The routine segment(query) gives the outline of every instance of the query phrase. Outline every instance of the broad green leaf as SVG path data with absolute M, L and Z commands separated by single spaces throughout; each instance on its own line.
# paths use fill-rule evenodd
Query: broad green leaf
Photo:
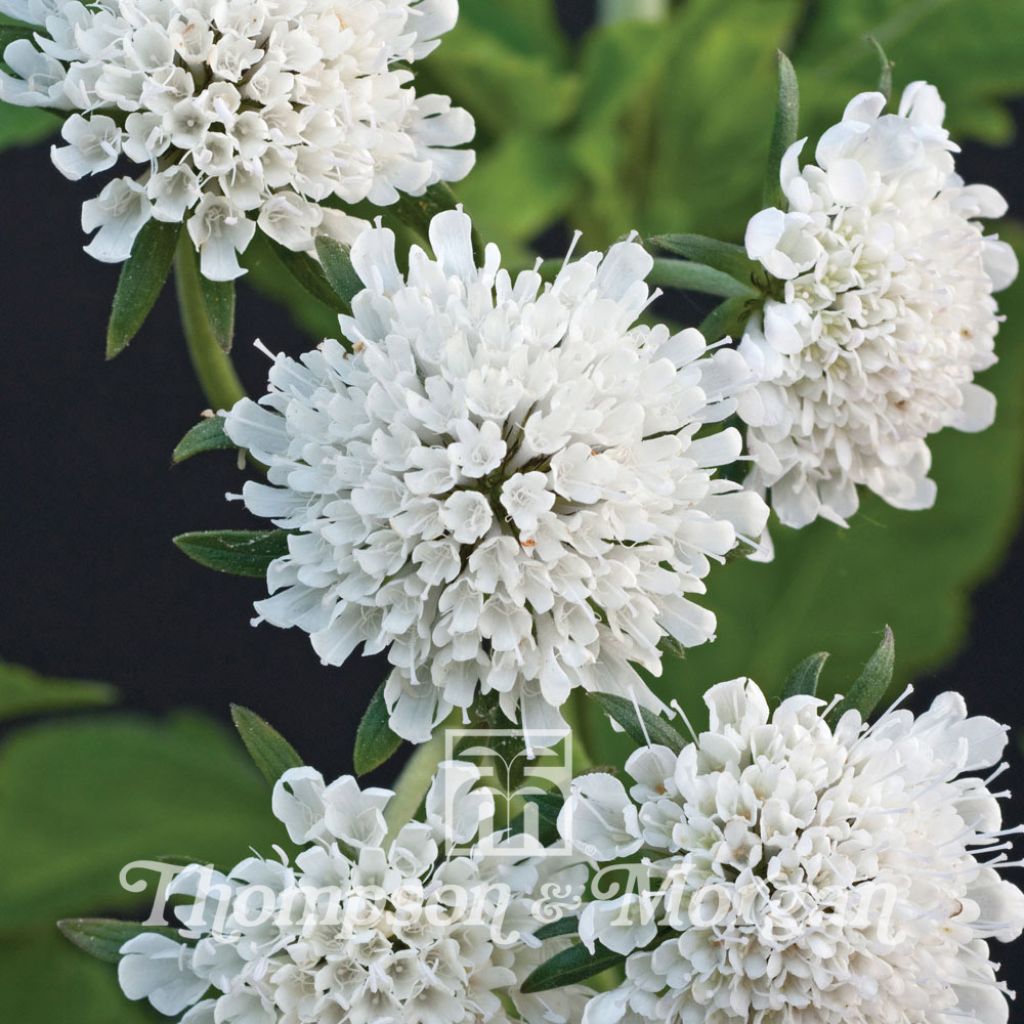
M 868 720 L 875 709 L 892 684 L 895 664 L 895 644 L 892 630 L 886 626 L 882 642 L 868 661 L 854 683 L 846 692 L 842 701 L 832 712 L 831 720 L 835 722 L 848 710 L 858 710 L 863 720 Z
M 609 694 L 593 693 L 590 698 L 616 722 L 621 726 L 632 741 L 638 746 L 653 744 L 666 746 L 678 753 L 686 744 L 686 740 L 668 722 L 644 708 L 639 707 L 639 719 L 637 714 L 638 708 L 632 702 L 624 698 Z
M 828 652 L 818 652 L 801 661 L 790 674 L 782 690 L 781 699 L 785 700 L 795 695 L 816 695 L 818 683 L 822 670 L 829 657 Z
M 401 745 L 402 739 L 393 732 L 389 725 L 389 717 L 384 696 L 385 687 L 382 683 L 375 693 L 361 720 L 357 730 L 353 754 L 354 765 L 357 775 L 364 775 L 381 766 L 395 754 Z
M 273 785 L 287 770 L 304 766 L 304 762 L 289 742 L 265 720 L 254 712 L 239 705 L 231 705 L 231 713 L 233 722 L 250 756 L 267 781 Z
M 118 884 L 122 868 L 134 861 L 152 859 L 174 849 L 192 850 L 202 863 L 237 863 L 252 848 L 268 852 L 284 833 L 271 814 L 266 788 L 239 744 L 224 729 L 197 715 L 177 714 L 161 719 L 132 715 L 44 722 L 21 729 L 0 746 L 0 835 L 4 836 L 0 862 L 0 929 L 8 930 L 69 916 L 124 909 L 146 916 L 158 877 L 156 873 L 136 868 L 128 881 L 148 883 L 145 893 L 129 893 Z
M 129 1002 L 120 990 L 115 971 L 110 965 L 90 958 L 66 941 L 51 920 L 31 928 L 0 933 L 0 989 L 3 993 L 3 1020 L 23 1024 L 54 1024 L 60 1022 L 79 1024 L 156 1024 L 169 1021 L 144 1003 Z
M 749 299 L 740 296 L 727 299 L 712 310 L 699 326 L 700 331 L 710 343 L 725 337 L 738 338 L 742 335 L 745 325 L 749 318 L 751 305 Z
M 568 55 L 568 44 L 557 20 L 555 0 L 518 0 L 513 4 L 496 3 L 492 0 L 461 0 L 459 7 L 459 27 L 470 26 L 488 34 L 510 49 L 525 56 L 540 56 L 556 65 L 564 63 Z M 445 50 L 443 44 L 437 55 L 438 59 L 443 60 Z
M 147 926 L 138 923 L 106 918 L 72 918 L 59 921 L 57 926 L 62 934 L 77 947 L 97 959 L 109 963 L 118 963 L 121 958 L 120 949 L 125 943 L 141 934 L 154 933 L 180 941 L 179 931 L 169 927 Z
M 777 93 L 775 117 L 771 137 L 762 204 L 766 208 L 773 207 L 782 208 L 786 202 L 781 184 L 779 171 L 784 154 L 798 138 L 799 110 L 799 90 L 796 73 L 788 57 L 780 50 L 777 55 Z
M 578 79 L 557 67 L 550 54 L 516 49 L 502 38 L 473 24 L 472 20 L 463 18 L 418 73 L 420 77 L 470 109 L 484 137 L 501 138 L 516 131 L 545 129 L 563 124 L 577 107 Z
M 217 450 L 237 450 L 237 446 L 230 439 L 224 429 L 223 417 L 215 415 L 202 420 L 190 429 L 174 449 L 172 459 L 175 464 L 183 462 L 197 455 Z
M 349 250 L 330 236 L 322 235 L 316 239 L 315 245 L 322 269 L 329 284 L 336 294 L 346 306 L 351 306 L 352 299 L 364 288 L 363 284 L 352 266 Z
M 20 716 L 57 711 L 108 706 L 118 701 L 118 692 L 112 685 L 99 682 L 47 678 L 25 667 L 0 662 L 0 722 Z
M 598 943 L 594 954 L 581 944 L 576 944 L 557 954 L 534 969 L 521 985 L 521 991 L 525 994 L 533 994 L 578 983 L 624 963 L 625 956 L 606 949 Z
M 56 134 L 61 126 L 61 121 L 52 111 L 35 108 L 17 107 L 0 103 L 0 150 L 16 146 L 31 145 Z
M 160 222 L 154 219 L 149 221 L 138 234 L 130 257 L 122 267 L 109 319 L 106 342 L 106 358 L 111 359 L 117 356 L 133 339 L 149 315 L 169 276 L 181 228 L 181 224 Z
M 201 531 L 186 533 L 173 538 L 175 545 L 193 560 L 204 567 L 228 574 L 263 579 L 271 562 L 288 553 L 287 532 L 280 530 L 259 531 L 255 530 L 223 530 L 219 531 Z
M 234 281 L 216 282 L 201 276 L 200 281 L 208 322 L 219 347 L 225 352 L 231 352 L 234 337 L 236 296 Z

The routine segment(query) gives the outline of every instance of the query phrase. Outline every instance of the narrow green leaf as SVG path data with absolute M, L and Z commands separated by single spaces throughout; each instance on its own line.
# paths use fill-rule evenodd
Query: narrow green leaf
M 864 720 L 868 719 L 892 683 L 895 664 L 895 649 L 893 631 L 886 625 L 882 642 L 865 665 L 863 670 L 846 695 L 844 700 L 834 709 L 830 717 L 831 722 L 837 722 L 847 710 L 858 710 Z
M 678 753 L 686 744 L 685 738 L 665 720 L 642 707 L 639 708 L 640 718 L 637 717 L 637 708 L 631 701 L 621 697 L 600 693 L 592 693 L 591 697 L 614 721 L 618 723 L 638 746 L 650 744 L 663 745 Z
M 648 240 L 650 246 L 716 269 L 745 284 L 749 284 L 757 265 L 749 259 L 744 247 L 696 234 L 670 234 L 652 237 Z
M 799 91 L 796 74 L 790 60 L 783 52 L 779 51 L 777 56 L 778 62 L 778 87 L 777 106 L 770 147 L 767 173 L 763 193 L 763 207 L 782 207 L 784 200 L 780 179 L 781 160 L 786 150 L 798 139 L 799 104 Z
M 118 963 L 120 959 L 120 949 L 129 940 L 141 934 L 160 934 L 180 942 L 181 938 L 176 930 L 168 927 L 146 926 L 139 923 L 100 918 L 77 918 L 58 921 L 57 926 L 63 935 L 75 945 L 97 959 L 111 963 Z
M 534 805 L 537 810 L 537 832 L 533 837 L 543 846 L 550 846 L 559 839 L 557 824 L 559 813 L 563 805 L 562 796 L 549 793 L 534 793 L 524 796 L 524 802 Z M 525 812 L 521 812 L 508 822 L 509 835 L 521 835 L 525 828 Z
M 304 762 L 288 741 L 259 715 L 244 707 L 232 703 L 231 713 L 236 729 L 253 761 L 267 780 L 273 785 L 287 770 L 303 766 Z
M 890 60 L 878 39 L 873 36 L 867 36 L 867 43 L 875 50 L 880 62 L 880 73 L 878 89 L 886 98 L 887 102 L 891 100 L 893 84 L 893 73 L 894 63 Z
M 549 924 L 543 926 L 534 933 L 534 937 L 541 940 L 577 933 L 579 924 L 578 918 L 574 916 L 562 918 Z
M 237 446 L 231 441 L 224 429 L 224 419 L 220 416 L 215 415 L 202 420 L 190 429 L 174 449 L 172 459 L 176 465 L 197 455 L 217 450 L 237 450 Z
M 269 247 L 283 265 L 301 286 L 312 296 L 336 313 L 350 313 L 350 306 L 340 298 L 329 282 L 324 271 L 316 261 L 306 253 L 291 251 L 268 237 Z
M 0 722 L 20 716 L 56 711 L 105 706 L 115 703 L 118 698 L 117 690 L 109 684 L 97 682 L 46 678 L 25 667 L 0 662 Z
M 699 329 L 709 342 L 714 342 L 726 337 L 737 338 L 742 334 L 749 316 L 751 303 L 747 298 L 735 297 L 726 300 L 715 308 L 702 322 Z
M 107 331 L 106 358 L 113 359 L 130 343 L 144 323 L 161 292 L 170 272 L 181 225 L 150 220 L 138 234 L 128 261 L 123 265 L 114 298 Z
M 757 298 L 759 293 L 749 282 L 745 283 L 715 268 L 695 262 L 663 258 L 655 258 L 648 279 L 650 283 L 667 287 L 698 292 L 726 298 L 740 298 L 747 300 Z
M 207 568 L 233 575 L 260 578 L 264 577 L 271 562 L 287 553 L 287 532 L 280 530 L 261 531 L 245 530 L 225 530 L 221 531 L 199 531 L 182 534 L 172 539 L 176 546 L 197 563 Z
M 0 24 L 0 57 L 9 44 L 20 39 L 32 39 L 37 29 L 32 28 L 31 26 L 18 24 Z
M 329 236 L 322 235 L 317 237 L 315 244 L 321 267 L 327 281 L 338 297 L 347 307 L 351 307 L 351 300 L 365 287 L 351 264 L 350 250 Z
M 597 942 L 594 954 L 581 944 L 576 944 L 557 954 L 534 969 L 521 985 L 521 991 L 525 994 L 532 994 L 581 982 L 610 968 L 624 963 L 625 956 L 608 950 Z
M 795 695 L 815 695 L 821 671 L 829 656 L 828 652 L 818 652 L 801 661 L 790 674 L 784 687 L 781 698 L 783 700 Z
M 209 325 L 221 350 L 226 353 L 231 351 L 234 336 L 236 299 L 235 285 L 233 281 L 214 282 L 201 275 L 200 285 Z
M 380 684 L 358 726 L 353 753 L 354 766 L 357 775 L 364 775 L 382 765 L 394 755 L 401 745 L 402 739 L 390 729 L 388 712 L 384 696 L 385 684 Z

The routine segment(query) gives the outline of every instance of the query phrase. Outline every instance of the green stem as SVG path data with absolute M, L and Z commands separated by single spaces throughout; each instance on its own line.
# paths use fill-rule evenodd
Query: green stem
M 218 410 L 231 408 L 245 393 L 228 354 L 221 349 L 209 321 L 202 289 L 202 283 L 195 252 L 187 232 L 182 231 L 175 257 L 175 279 L 181 320 L 191 361 L 201 387 L 212 408 Z
M 671 6 L 670 0 L 599 0 L 599 20 L 603 23 L 608 23 L 625 20 L 648 21 L 653 22 L 662 20 L 668 16 Z
M 390 836 L 394 836 L 402 826 L 413 820 L 428 791 L 437 767 L 444 759 L 446 751 L 446 723 L 441 723 L 428 742 L 416 748 L 400 774 L 394 788 L 395 795 L 386 808 L 385 816 Z

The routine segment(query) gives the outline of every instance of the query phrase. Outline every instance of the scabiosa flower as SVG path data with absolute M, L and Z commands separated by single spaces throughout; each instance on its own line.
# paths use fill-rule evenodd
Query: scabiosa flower
M 1024 893 L 996 873 L 1004 859 L 1000 808 L 987 780 L 965 774 L 994 766 L 1006 743 L 1006 730 L 988 718 L 968 717 L 960 695 L 943 693 L 921 717 L 892 708 L 868 728 L 857 711 L 847 711 L 831 729 L 823 701 L 805 695 L 786 699 L 773 713 L 755 683 L 742 679 L 714 686 L 705 696 L 711 727 L 678 753 L 653 745 L 633 753 L 625 768 L 635 781 L 628 794 L 619 779 L 599 774 L 580 777 L 562 813 L 578 849 L 600 860 L 645 856 L 657 896 L 645 902 L 636 892 L 585 906 L 579 934 L 592 948 L 595 940 L 627 956 L 625 984 L 592 1000 L 583 1019 L 591 1024 L 614 1024 L 615 1020 L 755 1024 L 771 1022 L 946 1024 L 964 1020 L 1003 1024 L 1007 1018 L 1006 989 L 996 980 L 986 941 L 1015 939 L 1024 927 Z
M 576 985 L 544 998 L 519 994 L 517 986 L 536 963 L 569 943 L 566 939 L 540 940 L 534 936 L 549 888 L 563 898 L 582 891 L 587 868 L 569 857 L 509 857 L 501 853 L 500 838 L 484 852 L 471 845 L 463 856 L 448 855 L 446 844 L 472 844 L 493 815 L 493 795 L 479 787 L 479 770 L 467 763 L 447 762 L 439 767 L 426 801 L 426 821 L 409 823 L 388 838 L 383 812 L 393 794 L 385 790 L 365 789 L 347 775 L 326 786 L 321 775 L 311 768 L 289 769 L 274 787 L 273 810 L 301 851 L 291 863 L 281 850 L 279 860 L 245 859 L 225 875 L 205 865 L 189 865 L 171 881 L 167 894 L 182 898 L 174 910 L 181 925 L 179 941 L 162 933 L 142 933 L 122 946 L 118 975 L 123 990 L 130 999 L 147 999 L 162 1014 L 181 1017 L 183 1024 L 369 1024 L 386 1020 L 398 1024 L 483 1024 L 490 1021 L 559 1024 L 578 1021 L 588 989 Z
M 352 249 L 352 262 L 365 286 L 340 324 L 356 353 L 331 340 L 297 361 L 279 355 L 260 404 L 244 399 L 225 417 L 228 436 L 269 468 L 269 485 L 249 481 L 242 492 L 248 509 L 291 531 L 288 554 L 271 565 L 267 579 L 274 596 L 257 604 L 260 620 L 305 629 L 324 664 L 341 665 L 361 643 L 368 654 L 388 648 L 392 670 L 385 689 L 394 731 L 418 743 L 455 707 L 469 709 L 478 694 L 497 694 L 504 712 L 529 730 L 561 728 L 559 708 L 574 687 L 630 694 L 658 708 L 630 661 L 660 672 L 659 644 L 666 636 L 687 647 L 712 639 L 716 619 L 692 601 L 711 565 L 762 528 L 768 511 L 761 498 L 713 474 L 740 456 L 741 438 L 733 428 L 695 437 L 702 427 L 731 415 L 750 371 L 734 350 L 708 351 L 700 333 L 634 325 L 652 298 L 644 281 L 652 259 L 633 241 L 565 264 L 550 287 L 532 270 L 511 279 L 490 245 L 481 270 L 474 261 L 469 217 L 451 210 L 434 217 L 429 232 L 436 259 L 413 247 L 406 279 L 396 265 L 393 234 L 381 227 L 362 236 Z
M 1013 282 L 1018 266 L 1010 246 L 985 233 L 979 219 L 1002 217 L 1007 204 L 991 186 L 965 185 L 955 171 L 953 153 L 958 150 L 942 126 L 945 108 L 935 87 L 917 81 L 906 88 L 897 114 L 883 114 L 886 100 L 879 92 L 859 95 L 847 106 L 842 122 L 828 130 L 817 144 L 815 165 L 797 166 L 803 140 L 789 149 L 781 164 L 781 181 L 789 208 L 761 210 L 747 225 L 746 249 L 771 275 L 775 295 L 748 324 L 741 348 L 764 382 L 739 403 L 755 465 L 749 484 L 771 492 L 771 503 L 783 523 L 800 528 L 820 516 L 842 524 L 858 508 L 857 486 L 865 486 L 899 509 L 926 509 L 936 500 L 927 437 L 945 427 L 979 432 L 994 419 L 995 400 L 973 377 L 996 362 L 994 340 L 1000 320 L 993 294 Z
M 322 202 L 393 204 L 401 193 L 420 195 L 434 183 L 460 180 L 473 166 L 474 153 L 457 148 L 474 137 L 472 116 L 440 95 L 416 96 L 408 63 L 428 54 L 457 20 L 458 0 L 102 0 L 87 4 L 66 0 L 4 0 L 0 10 L 40 28 L 33 38 L 9 43 L 3 57 L 15 75 L 0 71 L 0 99 L 19 105 L 49 107 L 68 114 L 62 130 L 64 144 L 52 147 L 54 165 L 71 180 L 110 171 L 125 160 L 139 166 L 133 174 L 114 179 L 83 206 L 83 229 L 98 232 L 85 250 L 105 263 L 127 260 L 138 232 L 150 220 L 185 223 L 207 278 L 228 281 L 243 273 L 237 261 L 258 228 L 291 251 L 309 251 L 318 232 L 350 243 L 366 223 Z

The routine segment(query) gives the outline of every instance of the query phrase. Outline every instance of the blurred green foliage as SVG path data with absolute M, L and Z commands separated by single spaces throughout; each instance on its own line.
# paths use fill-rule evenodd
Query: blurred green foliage
M 563 223 L 584 230 L 586 247 L 600 248 L 632 228 L 645 234 L 696 231 L 736 242 L 759 203 L 774 103 L 775 49 L 792 55 L 802 86 L 801 132 L 814 136 L 839 117 L 847 99 L 877 82 L 879 60 L 864 38 L 874 35 L 895 62 L 896 87 L 923 76 L 939 85 L 949 105 L 949 124 L 956 137 L 1008 142 L 1013 124 L 1002 102 L 1024 93 L 1024 4 L 991 0 L 684 0 L 661 25 L 624 22 L 599 27 L 575 44 L 558 30 L 553 0 L 462 0 L 462 21 L 420 72 L 420 89 L 446 91 L 478 117 L 479 166 L 457 190 L 487 240 L 500 243 L 510 264 L 532 261 L 531 244 L 544 230 Z M 206 721 L 189 715 L 159 719 L 106 714 L 17 726 L 0 748 L 0 975 L 6 1018 L 24 1024 L 135 1022 L 156 1017 L 120 997 L 112 971 L 64 944 L 52 922 L 61 915 L 138 909 L 116 880 L 128 860 L 172 854 L 235 862 L 251 844 L 265 852 L 280 837 L 269 813 L 269 792 L 235 741 Z M 888 621 L 895 631 L 900 682 L 952 655 L 965 635 L 969 591 L 997 562 L 1019 520 L 1024 439 L 1024 285 L 1004 297 L 1009 322 L 998 343 L 1002 362 L 983 380 L 1000 398 L 998 423 L 982 437 L 946 432 L 933 443 L 940 500 L 932 511 L 906 514 L 868 499 L 847 532 L 823 522 L 798 534 L 776 526 L 777 559 L 770 567 L 736 560 L 712 573 L 707 604 L 718 613 L 720 640 L 667 665 L 658 692 L 679 699 L 699 720 L 699 695 L 711 682 L 748 673 L 776 693 L 795 664 L 812 651 L 830 650 L 820 692 L 831 693 L 853 681 Z M 0 717 L 101 705 L 112 699 L 107 688 L 41 680 L 21 670 L 0 670 Z M 315 337 L 336 332 L 334 317 L 290 285 L 271 254 L 253 245 L 248 283 L 289 306 L 301 326 Z M 1 108 L 0 147 L 38 141 L 58 124 L 49 113 Z M 611 761 L 621 747 L 596 707 L 591 725 L 607 739 L 602 754 Z

